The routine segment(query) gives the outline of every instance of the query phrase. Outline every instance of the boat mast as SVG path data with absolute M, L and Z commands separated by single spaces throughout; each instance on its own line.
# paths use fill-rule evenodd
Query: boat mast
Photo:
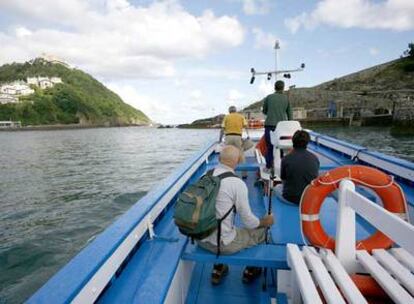
M 275 43 L 274 47 L 275 53 L 275 71 L 279 70 L 277 69 L 278 65 L 278 50 L 280 49 L 279 40 L 276 40 Z M 275 73 L 275 81 L 277 81 L 277 73 Z
M 279 40 L 276 40 L 275 43 L 274 47 L 275 53 L 275 67 L 273 71 L 267 71 L 261 72 L 257 71 L 253 68 L 250 69 L 251 74 L 250 84 L 253 84 L 257 75 L 266 75 L 268 80 L 272 79 L 272 75 L 274 75 L 276 80 L 277 80 L 279 74 L 283 74 L 284 79 L 285 78 L 291 78 L 291 73 L 303 71 L 305 67 L 304 63 L 301 64 L 299 68 L 291 70 L 278 70 L 279 52 L 280 48 L 280 44 Z

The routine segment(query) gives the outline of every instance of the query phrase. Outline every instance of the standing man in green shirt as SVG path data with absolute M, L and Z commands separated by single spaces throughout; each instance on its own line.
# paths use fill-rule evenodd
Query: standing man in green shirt
M 264 98 L 263 107 L 262 113 L 266 115 L 265 126 L 265 138 L 267 150 L 265 157 L 266 161 L 266 168 L 270 170 L 273 166 L 273 146 L 271 142 L 270 136 L 270 132 L 275 130 L 277 125 L 279 121 L 292 120 L 292 111 L 287 96 L 283 93 L 284 89 L 284 82 L 280 80 L 275 82 L 275 93 L 269 95 Z

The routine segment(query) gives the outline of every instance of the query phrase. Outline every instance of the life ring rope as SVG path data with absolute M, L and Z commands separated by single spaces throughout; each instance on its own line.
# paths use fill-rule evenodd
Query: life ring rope
M 311 183 L 314 186 L 316 186 L 315 182 L 316 183 L 327 186 L 334 185 L 338 188 L 338 183 L 344 179 L 348 179 L 352 181 L 356 182 L 361 185 L 365 186 L 369 188 L 376 188 L 378 189 L 391 187 L 394 183 L 394 176 L 390 175 L 387 176 L 391 179 L 390 180 L 387 184 L 383 185 L 375 185 L 367 183 L 362 180 L 357 178 L 353 178 L 351 175 L 351 170 L 352 169 L 348 168 L 348 177 L 342 177 L 338 179 L 327 182 L 323 182 L 321 178 L 313 180 Z M 330 175 L 328 171 L 323 177 L 330 177 Z

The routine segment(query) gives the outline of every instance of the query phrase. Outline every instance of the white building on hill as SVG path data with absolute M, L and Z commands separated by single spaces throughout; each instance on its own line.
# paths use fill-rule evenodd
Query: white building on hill
M 62 81 L 60 77 L 52 77 L 51 76 L 50 81 L 54 84 L 62 83 Z
M 34 91 L 28 84 L 23 81 L 19 80 L 20 81 L 15 81 L 13 82 L 0 85 L 0 93 L 11 95 L 22 96 L 29 95 L 34 93 Z
M 43 53 L 38 57 L 40 58 L 47 62 L 55 64 L 59 64 L 63 65 L 68 68 L 70 68 L 70 65 L 64 61 L 64 60 L 57 56 L 51 54 Z
M 60 77 L 54 77 L 48 78 L 50 77 L 44 77 L 39 76 L 35 77 L 28 77 L 27 80 L 27 84 L 32 85 L 34 85 L 39 87 L 42 89 L 44 89 L 52 87 L 56 84 L 62 83 L 62 81 Z
M 61 77 L 43 77 L 37 76 L 35 77 L 28 77 L 26 82 L 21 80 L 17 80 L 12 82 L 0 84 L 0 104 L 15 103 L 19 101 L 19 96 L 24 96 L 32 94 L 36 91 L 30 86 L 36 86 L 42 89 L 52 88 L 56 84 L 62 83 Z

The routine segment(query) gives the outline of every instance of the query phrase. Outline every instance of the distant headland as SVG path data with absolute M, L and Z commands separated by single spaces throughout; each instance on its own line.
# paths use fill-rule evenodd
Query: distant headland
M 147 125 L 152 122 L 143 112 L 123 102 L 121 98 L 87 73 L 75 68 L 56 56 L 42 54 L 41 56 L 24 63 L 13 63 L 0 66 L 0 120 L 3 124 L 12 123 L 17 127 L 32 129 L 77 128 L 140 125 Z

